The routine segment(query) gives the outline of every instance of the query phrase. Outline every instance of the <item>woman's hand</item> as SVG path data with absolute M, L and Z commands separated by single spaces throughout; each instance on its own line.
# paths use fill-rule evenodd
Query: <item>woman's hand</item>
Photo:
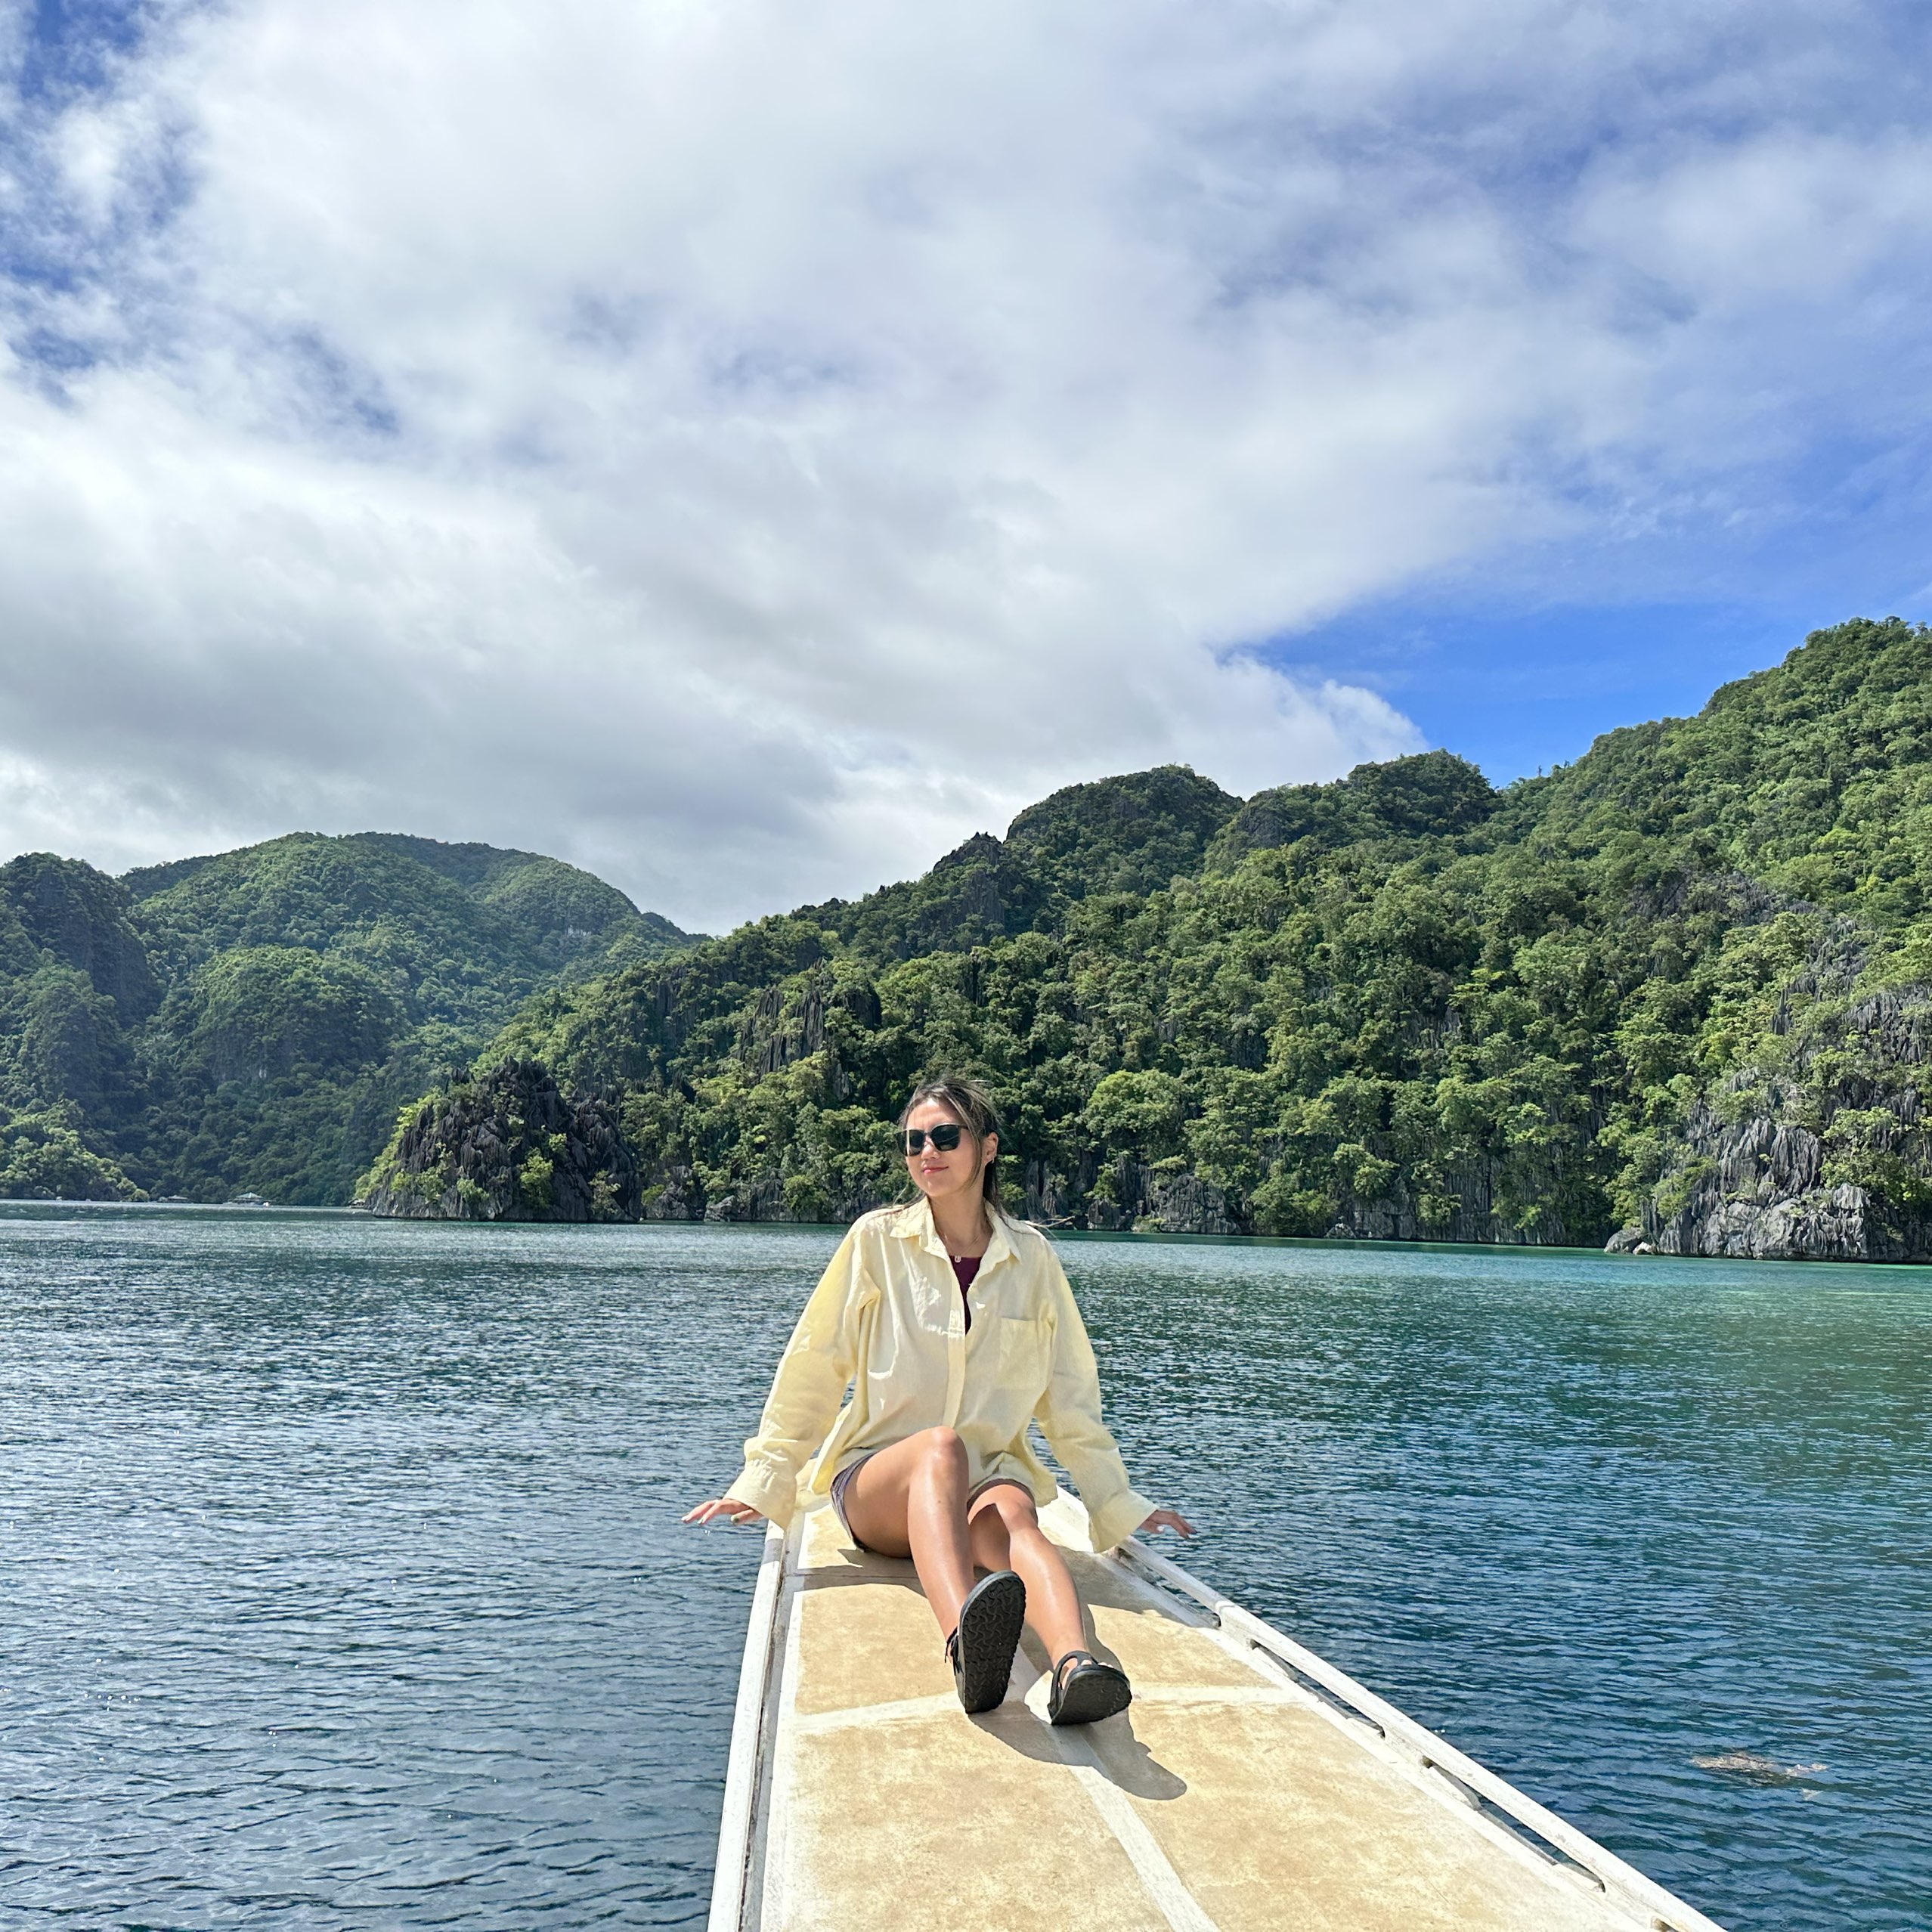
M 1175 1510 L 1160 1508 L 1151 1512 L 1139 1526 L 1139 1533 L 1144 1534 L 1160 1528 L 1171 1528 L 1185 1538 L 1196 1534 L 1194 1527 Z
M 763 1520 L 761 1512 L 747 1503 L 727 1498 L 710 1500 L 701 1503 L 685 1516 L 682 1520 L 685 1524 L 706 1524 L 720 1517 L 738 1524 L 754 1524 Z

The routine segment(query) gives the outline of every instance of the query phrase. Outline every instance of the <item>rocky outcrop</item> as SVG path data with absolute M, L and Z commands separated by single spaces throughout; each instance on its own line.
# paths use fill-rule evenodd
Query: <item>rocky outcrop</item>
M 1426 1215 L 1404 1184 L 1379 1200 L 1348 1200 L 1324 1233 L 1327 1240 L 1445 1240 L 1493 1248 L 1571 1248 L 1578 1237 L 1556 1203 L 1544 1203 L 1527 1225 L 1497 1209 L 1495 1175 L 1488 1167 L 1474 1167 L 1458 1178 L 1462 1184 L 1435 1218 Z
M 1695 1107 L 1685 1128 L 1683 1158 L 1634 1222 L 1611 1237 L 1608 1251 L 1759 1259 L 1895 1262 L 1932 1260 L 1932 1194 L 1925 1178 L 1931 1166 L 1920 1084 L 1932 1039 L 1932 992 L 1915 986 L 1881 989 L 1858 1000 L 1811 1033 L 1791 1057 L 1790 1076 L 1753 1086 L 1751 1071 L 1732 1076 L 1711 1103 Z M 1726 1096 L 1760 1094 L 1776 1111 L 1727 1119 Z
M 1166 1173 L 1140 1164 L 1130 1155 L 1122 1155 L 1112 1165 L 1113 1200 L 1103 1197 L 1090 1200 L 1085 1219 L 1090 1228 L 1125 1228 L 1147 1232 L 1229 1234 L 1247 1231 L 1221 1190 L 1186 1169 Z
M 1923 1229 L 1899 1228 L 1865 1190 L 1847 1182 L 1763 1204 L 1701 1194 L 1670 1221 L 1653 1225 L 1650 1218 L 1621 1231 L 1606 1245 L 1610 1252 L 1643 1252 L 1761 1260 L 1904 1261 L 1927 1257 Z
M 1249 1232 L 1243 1218 L 1221 1190 L 1170 1162 L 1149 1166 L 1130 1153 L 1122 1153 L 1103 1165 L 1091 1158 L 1073 1176 L 1061 1175 L 1037 1160 L 1025 1169 L 1023 1212 L 1026 1218 L 1047 1225 L 1071 1225 L 1090 1230 L 1228 1234 Z
M 757 1075 L 770 1074 L 829 1049 L 831 1056 L 826 1076 L 831 1088 L 843 1095 L 850 1084 L 841 1079 L 838 1063 L 838 1023 L 841 1015 L 867 1030 L 877 1029 L 881 1019 L 879 995 L 868 982 L 838 984 L 828 971 L 813 975 L 801 992 L 795 992 L 789 1000 L 779 986 L 769 987 L 740 1021 L 737 1049 L 738 1057 Z
M 691 1166 L 682 1163 L 669 1164 L 648 1179 L 641 1190 L 639 1218 L 648 1221 L 688 1221 L 704 1219 L 707 1203 L 702 1184 Z
M 1575 1245 L 1581 1237 L 1594 1241 L 1596 1230 L 1581 1234 L 1565 1213 L 1562 1175 L 1552 1167 L 1543 1175 L 1541 1186 L 1532 1186 L 1516 1175 L 1515 1197 L 1526 1195 L 1540 1203 L 1533 1217 L 1527 1219 L 1506 1208 L 1512 1194 L 1500 1163 L 1482 1160 L 1449 1165 L 1446 1184 L 1454 1192 L 1419 1200 L 1405 1175 L 1398 1174 L 1386 1193 L 1373 1198 L 1345 1197 L 1333 1224 L 1324 1231 L 1327 1238 L 1489 1245 L 1560 1246 Z
M 575 1222 L 636 1220 L 640 1213 L 640 1190 L 636 1161 L 621 1137 L 612 1108 L 602 1098 L 566 1099 L 548 1070 L 534 1061 L 511 1060 L 426 1100 L 409 1117 L 370 1177 L 361 1198 L 375 1214 L 423 1218 Z
M 814 1184 L 794 1196 L 783 1175 L 771 1172 L 738 1180 L 713 1197 L 704 1197 L 689 1169 L 671 1169 L 658 1177 L 661 1184 L 667 1177 L 672 1184 L 646 1190 L 645 1215 L 648 1218 L 704 1220 L 716 1222 L 844 1225 L 875 1209 L 904 1198 L 899 1189 L 864 1184 L 829 1195 Z
M 708 1221 L 788 1222 L 799 1218 L 788 1210 L 782 1178 L 773 1174 L 755 1179 L 707 1203 L 703 1217 Z
M 1851 1181 L 1826 1181 L 1824 1141 L 1806 1128 L 1754 1116 L 1727 1126 L 1700 1108 L 1686 1132 L 1688 1146 L 1707 1166 L 1675 1212 L 1665 1212 L 1653 1197 L 1637 1222 L 1618 1232 L 1606 1246 L 1610 1252 L 1633 1252 L 1646 1246 L 1660 1254 L 1754 1259 L 1896 1262 L 1932 1259 L 1932 1227 L 1927 1218 Z
M 1025 1218 L 1045 1225 L 1083 1225 L 1085 1199 L 1098 1172 L 1098 1162 L 1090 1157 L 1073 1175 L 1062 1174 L 1039 1159 L 1028 1162 L 1023 1169 Z

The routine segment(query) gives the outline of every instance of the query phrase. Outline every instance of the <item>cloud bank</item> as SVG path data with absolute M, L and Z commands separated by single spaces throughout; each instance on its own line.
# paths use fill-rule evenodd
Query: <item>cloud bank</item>
M 1932 227 L 1932 150 L 1913 119 L 1914 17 L 1880 8 L 1591 7 L 1528 0 L 887 7 L 873 0 L 336 2 L 135 10 L 110 33 L 49 51 L 16 6 L 1 193 L 8 350 L 0 398 L 0 838 L 122 865 L 292 829 L 390 828 L 547 849 L 592 866 L 671 917 L 702 926 L 903 875 L 1058 783 L 1179 759 L 1243 791 L 1419 748 L 1415 726 L 1373 690 L 1285 673 L 1268 641 L 1435 573 L 1576 540 L 1789 512 L 1789 473 L 1821 439 L 1896 432 L 1880 391 L 1909 365 Z

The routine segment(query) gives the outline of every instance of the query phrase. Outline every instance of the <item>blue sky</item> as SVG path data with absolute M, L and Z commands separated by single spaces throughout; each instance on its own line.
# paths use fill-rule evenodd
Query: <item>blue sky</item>
M 1619 531 L 1594 544 L 1562 543 L 1526 559 L 1425 584 L 1267 641 L 1270 658 L 1296 673 L 1362 683 L 1382 693 L 1430 738 L 1475 760 L 1497 784 L 1576 759 L 1601 732 L 1653 718 L 1694 714 L 1720 684 L 1777 663 L 1810 631 L 1856 616 L 1932 620 L 1932 451 L 1910 416 L 1919 406 L 1915 398 L 1902 407 L 1898 441 L 1890 447 L 1852 450 L 1813 446 L 1763 484 L 1764 528 L 1713 528 L 1700 519 L 1689 529 L 1633 542 Z
M 34 0 L 16 11 L 14 73 L 19 94 L 27 101 L 60 101 L 81 91 L 101 91 L 109 85 L 113 64 L 140 48 L 149 25 L 162 11 L 141 0 Z
M 904 875 L 1062 783 L 1179 760 L 1243 792 L 1442 742 L 1503 780 L 1577 756 L 1603 729 L 1677 712 L 1847 615 L 1928 616 L 1932 138 L 1923 125 L 1932 14 L 1908 5 L 1605 0 L 989 0 L 909 10 L 875 0 L 416 0 L 0 2 L 0 841 L 121 866 L 307 828 L 389 828 L 556 851 L 704 927 Z
M 1363 609 L 1272 647 L 1280 662 L 1297 670 L 1373 686 L 1414 721 L 1431 743 L 1444 745 L 1476 763 L 1496 785 L 1575 760 L 1601 732 L 1652 718 L 1696 712 L 1717 685 L 1776 661 L 1804 635 L 1808 615 L 1756 608 L 1687 605 L 1580 606 L 1512 610 L 1505 605 L 1469 608 L 1442 596 Z

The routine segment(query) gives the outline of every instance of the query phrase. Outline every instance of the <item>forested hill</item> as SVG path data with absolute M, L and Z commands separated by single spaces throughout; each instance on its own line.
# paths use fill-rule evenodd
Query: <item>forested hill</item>
M 450 1067 L 466 1064 L 533 992 L 688 944 L 689 937 L 587 872 L 537 854 L 379 833 L 336 838 L 299 833 L 243 850 L 135 871 L 118 881 L 79 861 L 36 853 L 0 866 L 0 1195 L 110 1197 L 135 1192 L 221 1200 L 244 1190 L 289 1203 L 342 1202 L 387 1138 L 398 1108 Z
M 1932 1253 L 1932 1166 L 1918 1107 L 1932 976 L 1932 632 L 1893 619 L 1816 633 L 1779 666 L 1720 689 L 1698 716 L 1610 732 L 1573 766 L 1494 792 L 1472 766 L 1440 751 L 1241 800 L 1178 767 L 1070 788 L 946 856 L 918 881 L 760 921 L 720 940 L 537 996 L 497 1037 L 480 1068 L 410 1110 L 367 1190 L 389 1212 L 842 1220 L 898 1188 L 886 1125 L 917 1073 L 946 1066 L 980 1072 L 1000 1095 L 1029 1213 L 1075 1225 L 1547 1243 L 1602 1242 L 1738 1253 L 1896 1255 Z M 574 1175 L 568 1211 L 552 1182 L 596 1141 L 601 1167 Z

